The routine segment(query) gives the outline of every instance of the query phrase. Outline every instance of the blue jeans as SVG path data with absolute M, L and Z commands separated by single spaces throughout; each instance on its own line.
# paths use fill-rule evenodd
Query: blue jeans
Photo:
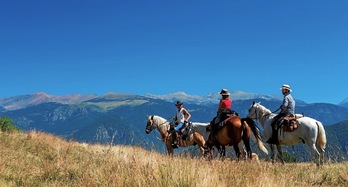
M 183 123 L 179 123 L 174 129 L 177 133 L 183 126 Z

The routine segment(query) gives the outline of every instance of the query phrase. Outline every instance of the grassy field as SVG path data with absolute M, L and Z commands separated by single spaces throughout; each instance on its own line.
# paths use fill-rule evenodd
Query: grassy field
M 263 160 L 258 162 L 242 161 L 238 162 L 230 159 L 222 161 L 218 159 L 208 161 L 202 158 L 193 158 L 181 156 L 175 156 L 171 158 L 163 154 L 148 151 L 138 147 L 124 146 L 112 146 L 83 144 L 75 142 L 69 142 L 55 136 L 48 134 L 33 131 L 28 133 L 0 133 L 0 186 L 128 186 L 180 186 L 207 187 L 216 186 L 220 187 L 229 186 L 284 186 L 288 187 L 309 186 L 348 186 L 348 163 L 325 163 L 324 167 L 318 169 L 314 163 L 304 163 L 272 164 Z

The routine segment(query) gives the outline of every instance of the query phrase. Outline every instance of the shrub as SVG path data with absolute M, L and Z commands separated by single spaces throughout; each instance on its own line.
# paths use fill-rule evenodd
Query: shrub
M 3 132 L 13 132 L 20 131 L 20 129 L 16 127 L 12 121 L 9 117 L 0 117 L 0 130 Z

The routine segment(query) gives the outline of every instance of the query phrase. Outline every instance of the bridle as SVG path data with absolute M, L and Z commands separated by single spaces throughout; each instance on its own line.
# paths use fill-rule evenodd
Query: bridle
M 273 112 L 268 113 L 264 114 L 260 117 L 260 120 L 263 120 L 264 117 L 265 119 L 265 117 L 274 113 L 281 109 L 282 108 L 279 108 Z M 256 109 L 255 109 L 254 116 L 255 114 L 255 119 L 259 119 L 257 115 Z M 259 105 L 255 106 L 255 108 L 257 108 L 260 106 L 257 106 Z
M 161 124 L 155 125 L 154 125 L 153 121 L 154 115 L 151 115 L 151 119 L 150 117 L 151 121 L 151 125 L 149 126 L 148 125 L 146 129 L 147 129 L 151 131 L 155 129 L 156 128 L 160 128 L 160 127 L 170 121 L 168 120 L 173 118 L 172 117 L 168 118 L 163 122 Z M 150 128 L 152 129 L 148 128 L 148 127 L 152 127 Z
M 168 120 L 174 118 L 172 117 L 168 118 L 163 122 L 162 123 L 157 125 L 158 124 L 154 125 L 154 116 L 153 114 L 150 118 L 151 122 L 151 125 L 149 125 L 149 121 L 150 122 L 149 120 L 146 128 L 146 130 L 150 131 L 148 132 L 149 134 L 152 130 L 154 133 L 155 137 L 156 135 L 156 131 L 153 131 L 155 128 L 160 128 L 160 127 L 170 121 Z M 165 141 L 166 138 L 160 138 L 156 137 L 158 140 Z
M 252 115 L 255 115 L 255 119 L 258 119 L 257 112 L 255 108 L 254 110 L 254 114 Z M 252 105 L 252 108 L 254 108 L 254 105 Z M 256 109 L 258 106 L 255 106 Z M 250 110 L 250 109 L 249 108 L 249 110 Z

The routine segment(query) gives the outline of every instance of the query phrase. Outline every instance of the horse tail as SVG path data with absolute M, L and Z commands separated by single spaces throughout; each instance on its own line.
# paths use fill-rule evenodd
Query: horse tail
M 325 149 L 327 141 L 326 138 L 326 136 L 324 128 L 321 122 L 317 121 L 316 122 L 316 123 L 318 127 L 318 135 L 316 143 L 321 147 L 319 148 Z
M 267 154 L 268 154 L 268 152 L 266 148 L 261 140 L 261 136 L 260 131 L 256 124 L 251 118 L 247 117 L 248 118 L 242 118 L 242 123 L 247 123 L 251 129 L 254 135 L 258 146 L 260 150 Z

